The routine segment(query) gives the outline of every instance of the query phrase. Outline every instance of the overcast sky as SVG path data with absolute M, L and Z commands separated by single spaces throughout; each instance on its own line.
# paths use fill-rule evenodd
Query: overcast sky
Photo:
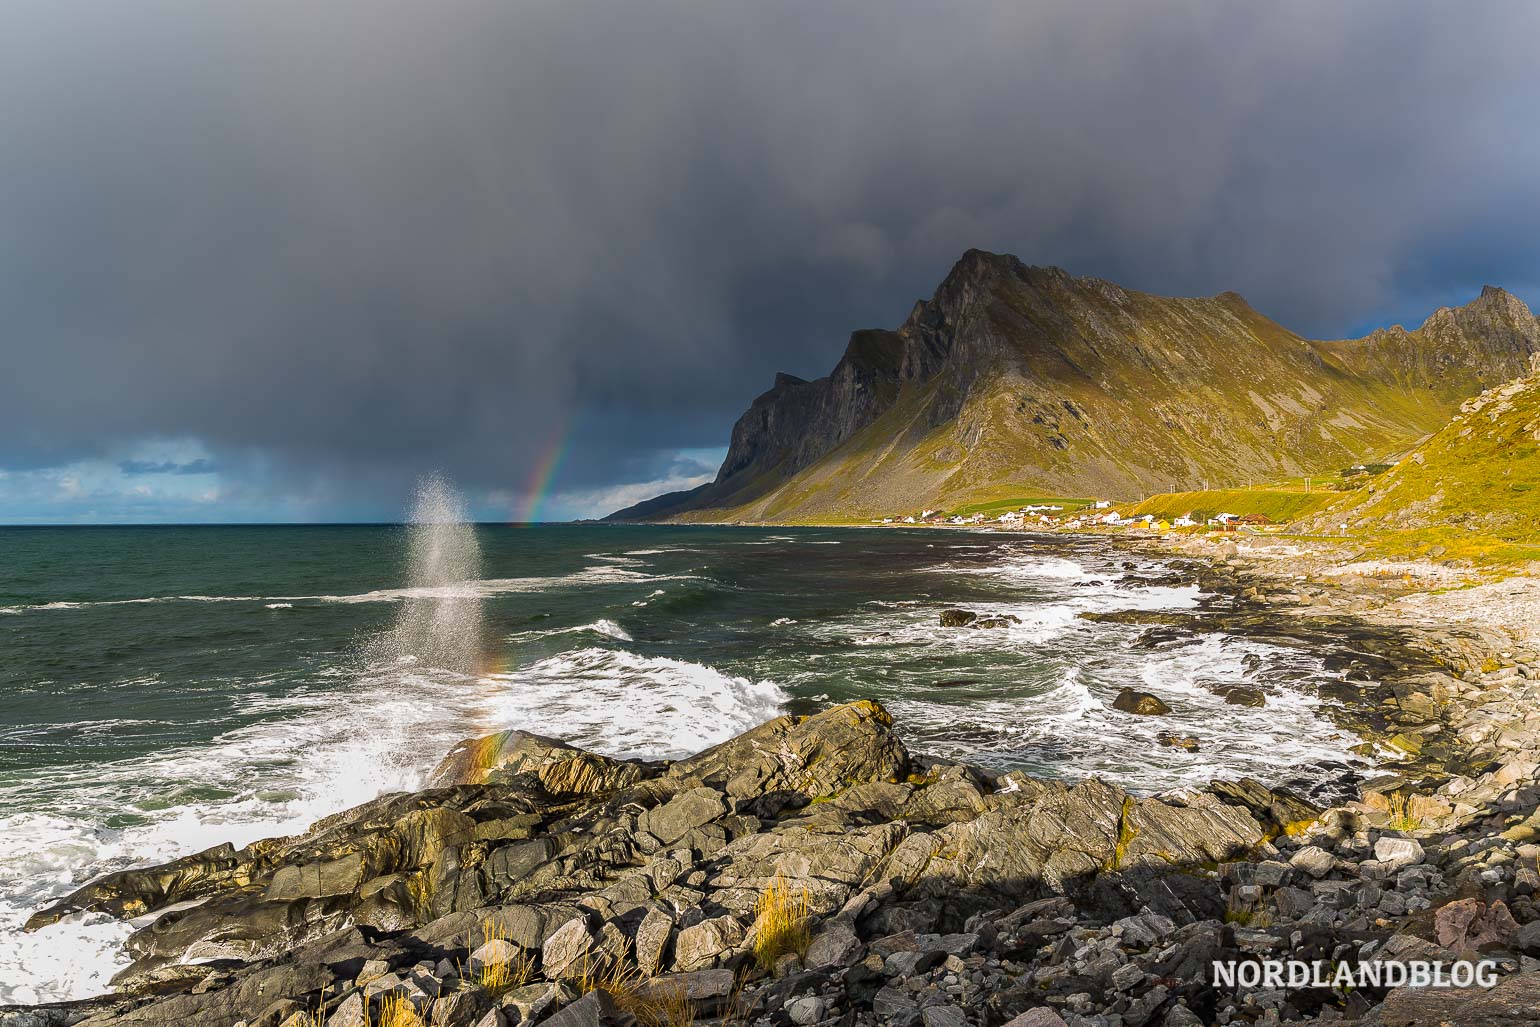
M 417 475 L 440 469 L 459 482 L 482 518 L 590 516 L 712 474 L 733 420 L 779 369 L 814 378 L 830 369 L 852 328 L 896 325 L 970 245 L 1170 294 L 1242 293 L 1266 313 L 1302 333 L 1339 338 L 1469 299 L 1488 281 L 1540 301 L 1539 3 L 1067 3 L 473 2 L 7 0 L 0 23 L 0 521 L 395 519 Z M 530 490 L 549 477 L 551 494 L 532 506 Z

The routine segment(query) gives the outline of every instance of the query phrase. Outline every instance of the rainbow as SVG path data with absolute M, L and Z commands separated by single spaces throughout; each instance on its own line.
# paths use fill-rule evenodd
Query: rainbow
M 565 418 L 552 431 L 539 451 L 522 494 L 523 498 L 522 508 L 513 519 L 515 523 L 534 523 L 540 521 L 540 508 L 549 495 L 553 483 L 568 452 L 569 424 Z

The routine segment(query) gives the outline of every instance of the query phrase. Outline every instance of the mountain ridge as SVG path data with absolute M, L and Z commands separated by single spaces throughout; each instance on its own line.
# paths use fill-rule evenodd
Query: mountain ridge
M 974 249 L 964 253 L 928 300 L 918 301 L 898 328 L 856 330 L 830 375 L 810 381 L 782 373 L 735 423 L 726 457 L 714 481 L 689 491 L 661 496 L 613 514 L 611 520 L 813 520 L 871 516 L 953 504 L 1006 488 L 1044 495 L 1132 495 L 1200 481 L 1223 483 L 1313 473 L 1405 449 L 1442 426 L 1463 399 L 1523 372 L 1540 344 L 1540 324 L 1518 297 L 1490 285 L 1465 306 L 1438 308 L 1415 330 L 1396 325 L 1355 340 L 1311 340 L 1287 330 L 1229 290 L 1210 297 L 1164 297 Z

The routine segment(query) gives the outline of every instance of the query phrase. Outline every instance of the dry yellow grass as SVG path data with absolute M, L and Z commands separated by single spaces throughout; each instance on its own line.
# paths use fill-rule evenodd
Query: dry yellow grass
M 496 1000 L 529 982 L 534 972 L 534 960 L 528 955 L 522 952 L 512 960 L 483 963 L 475 972 L 473 979 Z M 508 942 L 506 934 L 498 924 L 489 918 L 482 923 L 482 946 L 494 942 Z
M 388 995 L 381 1001 L 379 1017 L 375 1020 L 369 1017 L 366 1012 L 365 1020 L 368 1027 L 427 1027 L 409 999 L 404 995 L 398 993 Z
M 641 1027 L 686 1027 L 695 1021 L 696 1009 L 683 987 L 649 987 L 639 968 L 624 955 L 607 963 L 586 961 L 579 977 L 570 982 L 581 995 L 596 991 L 604 991 L 619 1009 L 633 1017 Z
M 426 1023 L 418 1013 L 408 997 L 403 994 L 397 993 L 384 996 L 380 1003 L 378 1016 L 371 1015 L 371 1003 L 365 1001 L 363 1007 L 364 1027 L 427 1027 Z M 303 1027 L 325 1027 L 329 1016 L 326 1006 L 326 992 L 324 988 L 317 1000 L 315 1009 L 304 1014 Z
M 806 888 L 794 889 L 779 873 L 756 902 L 756 914 L 754 950 L 756 961 L 760 968 L 767 971 L 773 970 L 778 959 L 789 953 L 804 954 L 810 941 L 810 933 L 808 924 L 809 896 Z
M 325 1009 L 327 989 L 323 987 L 317 1000 L 316 1008 L 303 1014 L 304 1019 L 301 1027 L 324 1027 L 327 1016 Z
M 1399 791 L 1390 793 L 1372 793 L 1366 797 L 1365 802 L 1370 808 L 1386 811 L 1388 818 L 1386 826 L 1391 830 L 1402 831 L 1414 831 L 1423 827 L 1436 810 L 1435 801 L 1423 796 Z

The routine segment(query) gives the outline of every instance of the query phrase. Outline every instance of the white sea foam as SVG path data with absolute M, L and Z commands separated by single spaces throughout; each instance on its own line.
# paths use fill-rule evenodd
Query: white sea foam
M 0 1004 L 76 998 L 103 992 L 111 975 L 125 965 L 121 946 L 130 926 L 99 916 L 74 917 L 30 934 L 19 929 L 30 913 L 104 872 L 163 861 L 226 841 L 241 845 L 265 837 L 297 833 L 321 817 L 387 792 L 420 787 L 427 772 L 458 739 L 511 727 L 525 728 L 615 755 L 661 757 L 695 752 L 777 715 L 787 696 L 775 683 L 735 677 L 686 661 L 647 658 L 623 651 L 583 648 L 513 672 L 478 679 L 401 659 L 364 669 L 352 688 L 321 688 L 277 698 L 253 697 L 245 709 L 265 714 L 259 723 L 224 734 L 206 746 L 169 751 L 151 757 L 52 770 L 47 780 L 0 791 L 0 808 L 48 806 L 51 814 L 23 813 L 0 817 Z M 166 809 L 138 809 L 131 796 L 173 797 L 190 785 L 227 792 L 228 798 L 194 800 Z M 146 822 L 117 830 L 100 826 L 127 812 Z M 602 619 L 584 628 L 619 637 L 625 629 Z
M 632 566 L 639 566 L 644 565 L 645 561 L 637 559 L 631 555 L 593 553 L 587 554 L 585 558 L 609 562 L 615 565 Z
M 465 731 L 452 725 L 458 690 L 427 678 L 417 682 L 418 694 L 432 697 L 426 704 L 402 699 L 378 681 L 360 693 L 315 693 L 273 705 L 276 713 L 287 707 L 303 711 L 229 733 L 205 747 L 171 751 L 150 757 L 50 771 L 50 815 L 22 813 L 0 818 L 0 1004 L 83 997 L 105 990 L 110 976 L 124 965 L 121 943 L 131 928 L 102 916 L 78 916 L 29 934 L 19 930 L 29 913 L 98 875 L 128 866 L 163 861 L 225 841 L 241 845 L 262 837 L 294 833 L 322 816 L 387 791 L 416 786 L 424 766 Z M 227 791 L 230 798 L 196 801 L 166 809 L 136 809 L 137 797 L 174 798 L 190 785 Z M 124 814 L 136 814 L 146 822 L 117 830 L 100 826 Z M 35 796 L 14 805 L 40 806 Z
M 285 604 L 308 603 L 397 603 L 420 599 L 453 601 L 605 585 L 644 584 L 658 582 L 700 580 L 700 576 L 691 574 L 653 574 L 602 563 L 563 575 L 468 580 L 428 585 L 411 585 L 350 594 L 324 594 L 261 596 L 207 596 L 191 595 L 155 596 L 121 600 L 61 601 L 0 607 L 0 613 L 13 615 L 44 611 L 76 610 L 96 607 L 184 602 Z
M 587 648 L 553 657 L 522 670 L 492 677 L 518 685 L 493 705 L 492 717 L 500 723 L 566 739 L 580 746 L 615 755 L 656 757 L 687 755 L 724 740 L 777 715 L 788 696 L 777 684 L 724 674 L 712 668 L 687 661 L 644 657 L 622 650 Z
M 1072 560 L 1059 557 L 1039 555 L 1005 555 L 986 564 L 958 566 L 946 565 L 936 569 L 955 574 L 969 574 L 995 578 L 1011 582 L 1027 582 L 1044 579 L 1073 580 L 1089 576 L 1085 567 Z
M 1269 689 L 1265 708 L 1232 706 L 1204 685 L 1242 679 L 1247 654 L 1302 660 L 1301 674 L 1320 670 L 1307 656 L 1283 657 L 1279 650 L 1214 634 L 1197 643 L 1168 653 L 1144 654 L 1132 681 L 1123 678 L 1121 665 L 1097 681 L 1072 668 L 1058 687 L 1039 695 L 958 703 L 946 701 L 945 692 L 891 700 L 894 717 L 940 739 L 928 747 L 953 758 L 1035 762 L 1042 771 L 1073 780 L 1093 774 L 1122 781 L 1135 792 L 1147 793 L 1202 784 L 1216 777 L 1250 776 L 1276 782 L 1281 771 L 1321 761 L 1358 762 L 1346 752 L 1356 739 L 1324 719 L 1319 700 L 1305 693 L 1282 687 Z M 1114 710 L 1110 704 L 1120 687 L 1129 683 L 1167 699 L 1174 711 L 1162 717 L 1145 717 Z M 1160 744 L 1159 735 L 1169 733 L 1198 740 L 1199 752 L 1192 753 Z
M 621 641 L 633 641 L 632 636 L 623 627 L 613 620 L 606 618 L 602 618 L 596 621 L 581 625 L 545 630 L 534 630 L 519 632 L 510 637 L 515 639 L 522 638 L 585 633 L 593 633 L 609 637 Z

